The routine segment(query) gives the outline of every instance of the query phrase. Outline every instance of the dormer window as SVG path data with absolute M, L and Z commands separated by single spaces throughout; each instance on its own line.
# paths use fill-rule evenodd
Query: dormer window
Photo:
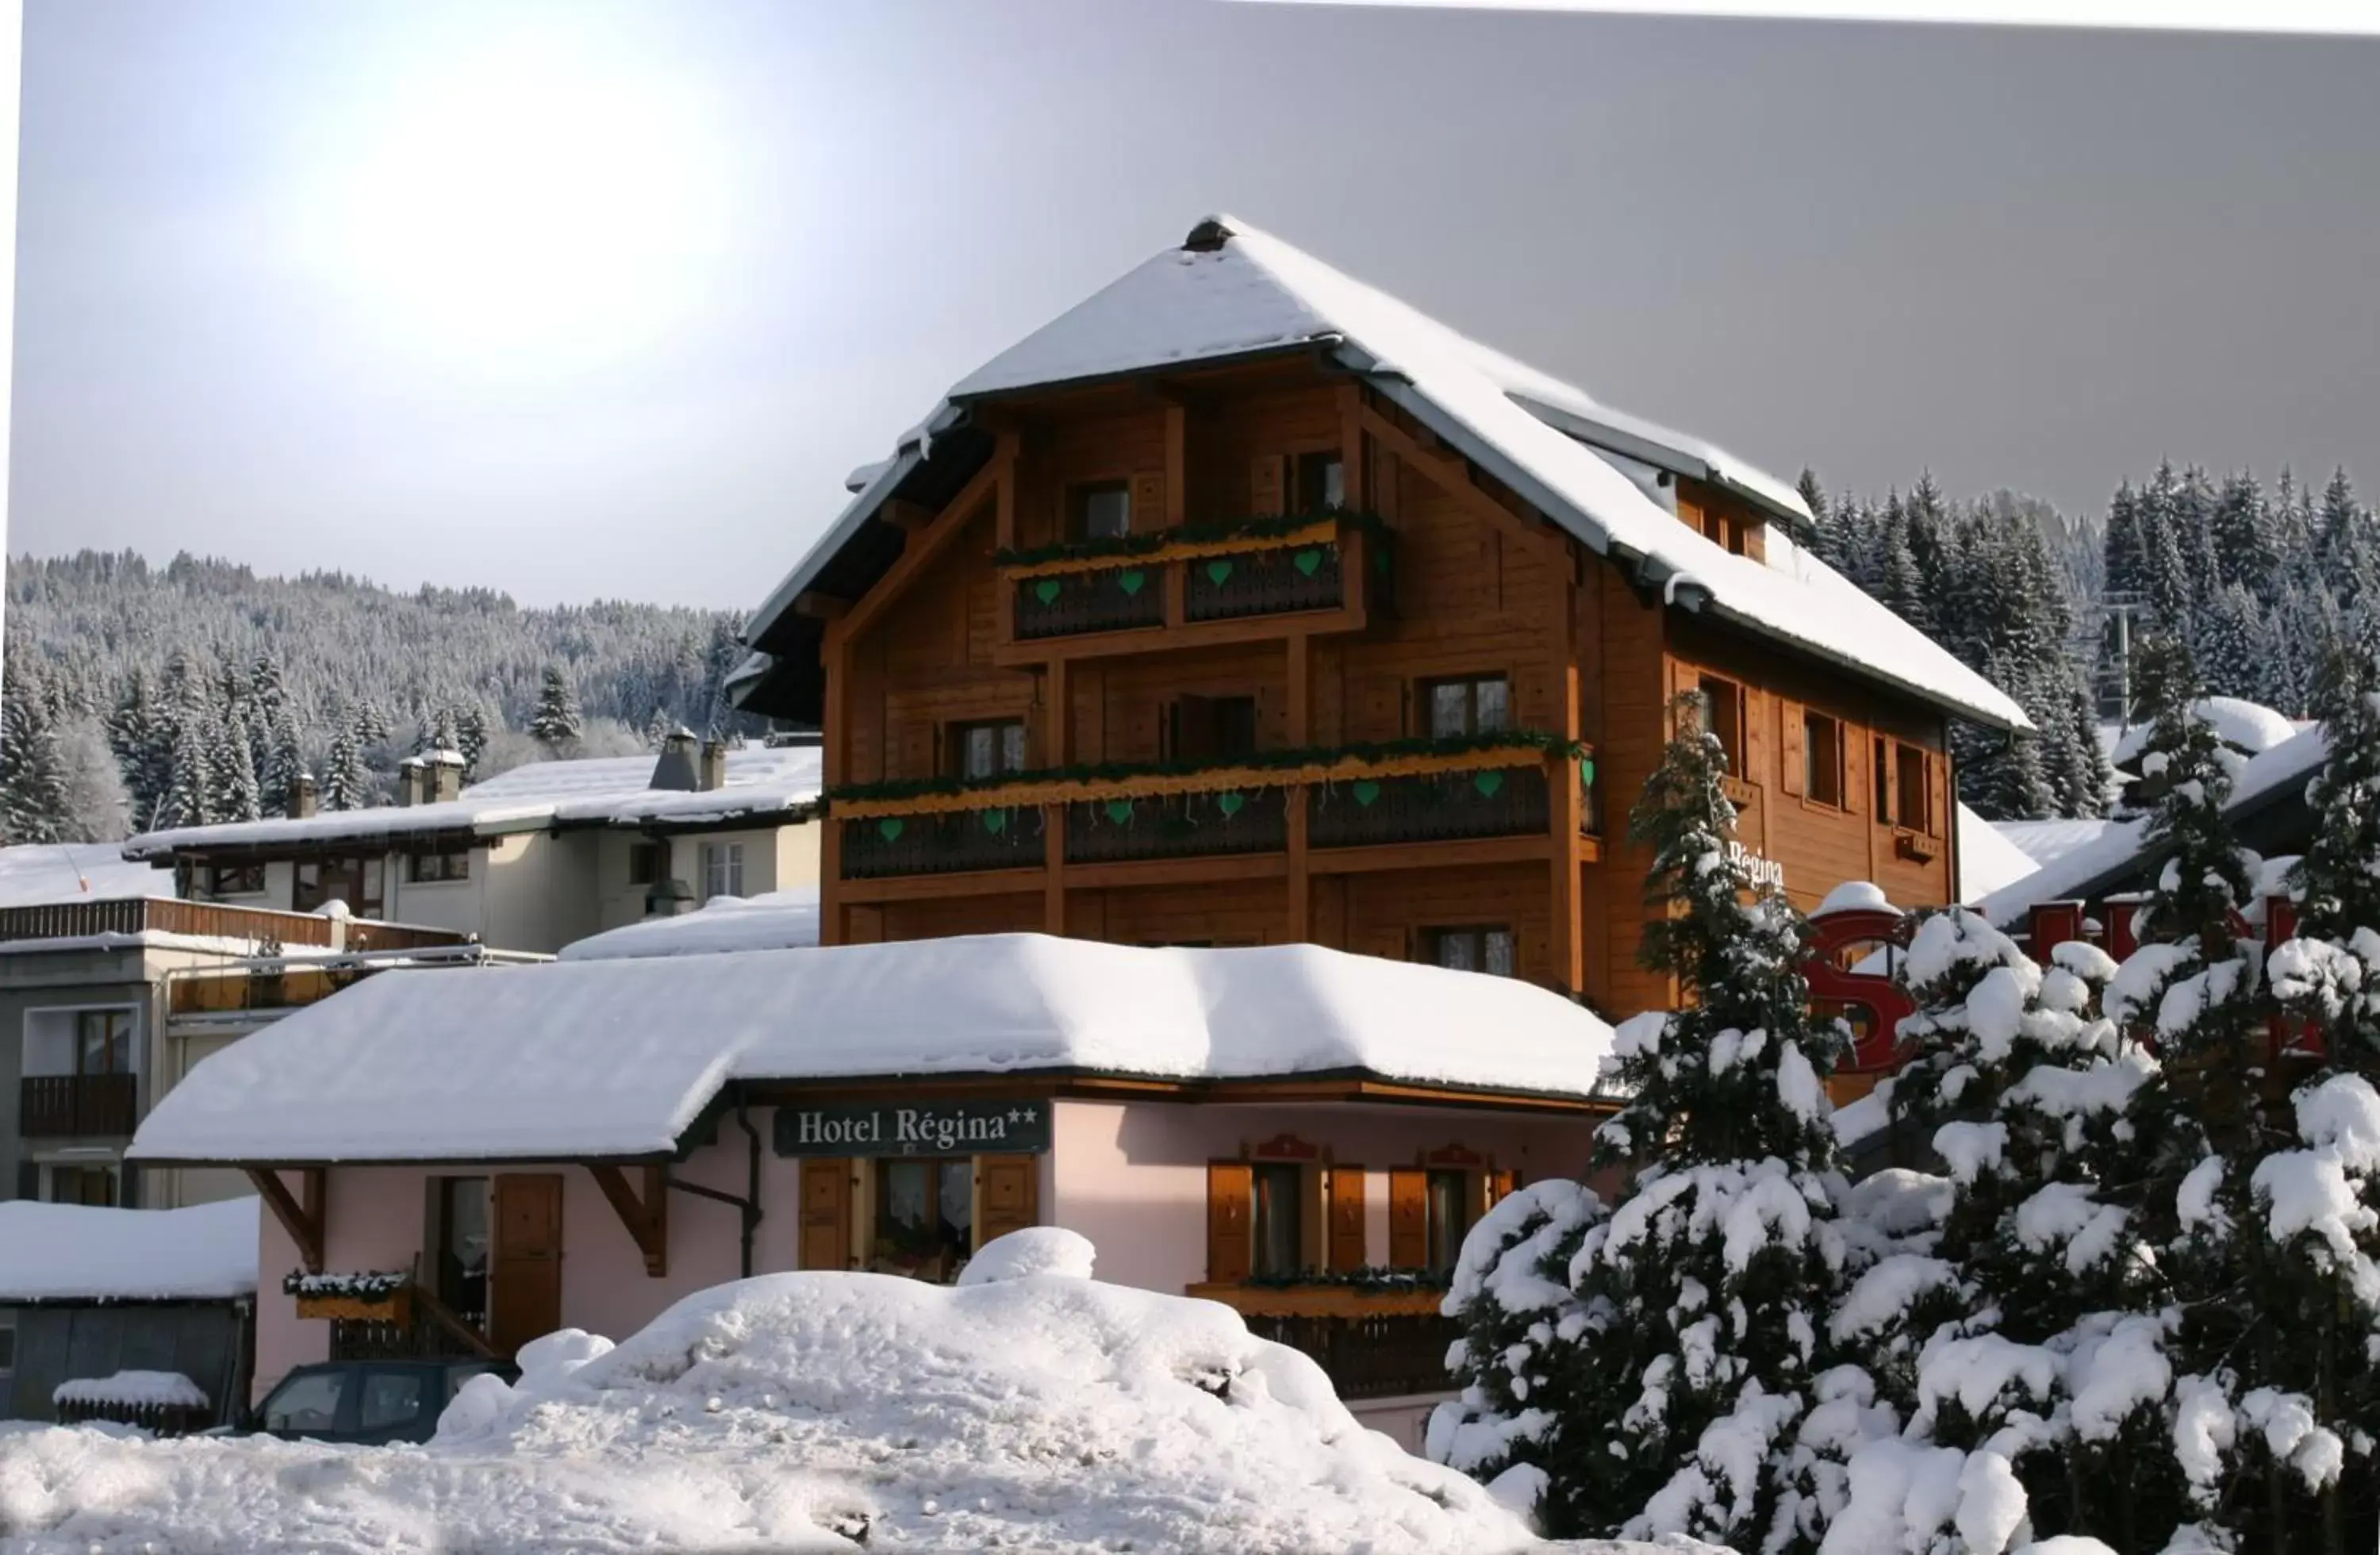
M 1069 493 L 1069 530 L 1075 540 L 1119 539 L 1131 533 L 1131 496 L 1129 483 L 1123 481 L 1105 481 L 1075 486 Z

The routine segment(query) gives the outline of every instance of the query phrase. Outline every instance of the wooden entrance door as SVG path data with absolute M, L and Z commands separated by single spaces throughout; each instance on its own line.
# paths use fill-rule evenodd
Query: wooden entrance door
M 835 1158 L 804 1159 L 800 1172 L 801 1195 L 799 1267 L 804 1270 L 843 1270 L 852 1267 L 850 1227 L 852 1167 L 850 1160 Z
M 563 1178 L 560 1174 L 510 1173 L 493 1177 L 493 1240 L 489 1296 L 489 1341 L 492 1349 L 508 1358 L 523 1344 L 561 1327 L 562 1220 Z

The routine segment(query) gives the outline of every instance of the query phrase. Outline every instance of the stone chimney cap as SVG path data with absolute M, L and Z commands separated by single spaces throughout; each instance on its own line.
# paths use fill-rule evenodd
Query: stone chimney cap
M 461 767 L 468 765 L 464 754 L 450 748 L 429 751 L 415 759 L 429 765 Z

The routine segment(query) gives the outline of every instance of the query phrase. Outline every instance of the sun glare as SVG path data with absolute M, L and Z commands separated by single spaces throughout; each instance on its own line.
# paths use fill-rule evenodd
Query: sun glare
M 337 172 L 333 264 L 375 325 L 402 349 L 436 355 L 456 371 L 541 376 L 596 366 L 662 339 L 698 305 L 723 251 L 727 221 L 726 141 L 699 95 L 681 79 L 631 61 L 548 46 L 476 55 L 411 74 L 378 117 L 372 136 Z

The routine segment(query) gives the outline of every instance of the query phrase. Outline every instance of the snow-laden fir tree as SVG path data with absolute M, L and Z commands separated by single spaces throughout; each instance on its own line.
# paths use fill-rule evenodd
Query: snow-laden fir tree
M 276 714 L 268 734 L 261 799 L 266 814 L 285 815 L 298 777 L 309 770 L 293 712 L 285 703 Z
M 228 708 L 211 721 L 208 740 L 208 779 L 207 819 L 213 822 L 255 820 L 261 813 L 257 771 L 244 719 Z
M 67 774 L 55 721 L 29 670 L 19 659 L 10 664 L 5 686 L 0 688 L 0 833 L 8 844 L 65 841 L 67 818 Z
M 580 711 L 574 686 L 565 671 L 560 665 L 548 665 L 544 671 L 538 702 L 526 731 L 554 755 L 565 755 L 582 734 Z
M 1779 893 L 1756 889 L 1733 832 L 1734 811 L 1721 791 L 1727 762 L 1692 693 L 1674 704 L 1677 733 L 1631 816 L 1631 838 L 1652 852 L 1646 894 L 1667 910 L 1648 922 L 1640 959 L 1674 980 L 1682 1007 L 1634 1017 L 1621 1028 L 1608 1073 L 1626 1102 L 1597 1133 L 1596 1164 L 1637 1172 L 1607 1218 L 1592 1214 L 1567 1271 L 1581 1317 L 1547 1345 L 1543 1406 L 1551 1417 L 1536 1440 L 1536 1462 L 1546 1476 L 1537 1512 L 1549 1531 L 1566 1536 L 1678 1532 L 1755 1550 L 1810 1547 L 1823 1518 L 1799 1429 L 1819 1397 L 1828 1302 L 1845 1255 L 1834 1221 L 1834 1140 L 1823 1085 L 1842 1039 L 1839 1023 L 1812 1019 L 1803 971 L 1808 927 Z
M 463 756 L 467 779 L 474 774 L 490 740 L 490 723 L 485 709 L 476 701 L 463 705 L 455 714 L 455 750 Z
M 375 786 L 363 759 L 362 751 L 366 724 L 360 711 L 339 727 L 331 743 L 319 789 L 319 803 L 324 810 L 346 810 L 367 808 L 375 802 Z

